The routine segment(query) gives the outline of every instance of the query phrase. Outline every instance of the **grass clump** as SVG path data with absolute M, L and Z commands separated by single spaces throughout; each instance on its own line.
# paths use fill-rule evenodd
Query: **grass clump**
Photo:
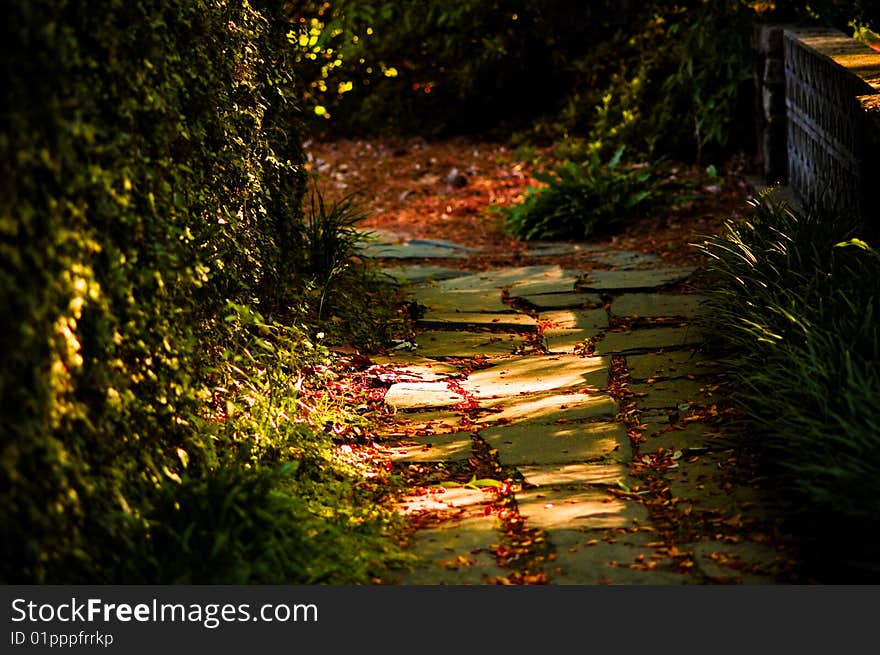
M 714 284 L 708 295 L 703 321 L 711 346 L 723 356 L 733 380 L 733 395 L 762 439 L 768 470 L 775 475 L 788 523 L 804 549 L 811 573 L 828 582 L 880 580 L 880 544 L 864 536 L 880 532 L 880 322 L 876 291 L 880 286 L 880 253 L 854 236 L 856 226 L 812 213 L 800 215 L 764 197 L 756 203 L 756 213 L 746 223 L 729 225 L 725 234 L 705 240 L 699 247 L 707 257 Z

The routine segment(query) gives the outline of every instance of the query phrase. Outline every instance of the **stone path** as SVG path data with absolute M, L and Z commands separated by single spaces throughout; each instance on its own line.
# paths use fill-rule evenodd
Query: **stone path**
M 737 448 L 713 423 L 713 367 L 695 350 L 701 338 L 693 323 L 700 297 L 666 290 L 688 278 L 694 269 L 661 267 L 659 258 L 641 253 L 599 250 L 584 244 L 543 244 L 532 247 L 531 256 L 582 253 L 586 260 L 611 270 L 567 270 L 555 265 L 524 266 L 469 273 L 441 266 L 408 263 L 385 269 L 422 309 L 414 347 L 375 361 L 387 379 L 394 380 L 385 397 L 396 418 L 382 433 L 388 456 L 397 468 L 416 467 L 422 473 L 495 469 L 483 479 L 429 486 L 401 501 L 400 508 L 419 525 L 412 546 L 425 564 L 400 578 L 402 584 L 480 584 L 529 580 L 561 584 L 697 584 L 717 582 L 773 583 L 785 569 L 785 556 L 769 546 L 763 533 L 762 500 L 753 489 L 728 483 L 723 470 L 736 466 Z M 472 251 L 445 241 L 410 241 L 382 233 L 362 254 L 386 259 L 461 258 Z

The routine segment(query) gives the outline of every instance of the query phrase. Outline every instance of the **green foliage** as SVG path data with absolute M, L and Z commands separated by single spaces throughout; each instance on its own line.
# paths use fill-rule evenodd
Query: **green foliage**
M 778 22 L 797 22 L 812 23 L 831 26 L 844 31 L 851 22 L 863 24 L 870 24 L 876 27 L 880 26 L 880 8 L 875 0 L 812 0 L 808 2 L 801 0 L 779 0 L 772 3 L 752 3 L 757 4 L 774 5 L 770 13 L 771 17 Z
M 621 145 L 647 156 L 659 154 L 700 160 L 706 149 L 723 150 L 733 137 L 749 138 L 751 56 L 749 46 L 755 12 L 739 0 L 712 1 L 694 0 L 683 3 L 644 3 L 631 21 L 604 35 L 594 52 L 584 53 L 576 62 L 583 75 L 575 79 L 555 129 L 565 133 L 573 131 L 587 136 L 591 152 L 611 153 Z
M 162 555 L 154 560 L 157 568 L 147 579 L 160 579 L 176 584 L 276 584 L 282 580 L 308 584 L 345 584 L 369 582 L 382 570 L 376 554 L 388 547 L 387 534 L 377 528 L 383 524 L 377 518 L 382 514 L 387 521 L 394 520 L 388 511 L 365 509 L 382 499 L 366 495 L 359 487 L 356 475 L 351 473 L 341 479 L 325 461 L 323 474 L 318 473 L 317 463 L 309 464 L 310 472 L 304 476 L 297 471 L 298 461 L 275 469 L 261 468 L 253 470 L 226 466 L 210 477 L 200 477 L 166 489 L 168 494 L 160 500 L 154 514 L 152 551 Z M 329 498 L 346 499 L 335 507 L 327 502 Z
M 851 21 L 878 24 L 876 3 L 835 0 L 771 2 L 743 0 L 685 0 L 674 3 L 650 0 L 524 2 L 520 0 L 407 0 L 394 2 L 369 0 L 298 1 L 290 4 L 291 18 L 298 27 L 288 35 L 307 83 L 302 94 L 307 113 L 337 133 L 414 132 L 426 133 L 475 132 L 507 136 L 512 132 L 539 138 L 578 135 L 587 138 L 591 151 L 607 157 L 623 144 L 632 152 L 702 159 L 735 144 L 739 147 L 752 141 L 752 57 L 750 42 L 755 23 L 762 21 L 827 23 L 845 30 Z
M 866 45 L 876 47 L 880 42 L 880 34 L 871 29 L 867 24 L 864 24 L 859 21 L 854 20 L 849 23 L 849 25 L 853 30 L 853 38 L 861 42 Z
M 500 121 L 506 126 L 521 126 L 557 105 L 574 73 L 566 60 L 575 51 L 583 51 L 595 44 L 595 34 L 607 24 L 612 12 L 595 11 L 581 2 L 524 3 L 520 0 L 399 2 L 374 2 L 366 0 L 336 0 L 330 3 L 299 2 L 294 12 L 302 26 L 301 36 L 293 40 L 300 48 L 300 58 L 321 69 L 312 71 L 306 101 L 319 115 L 330 119 L 335 130 L 375 131 L 377 126 L 394 131 L 469 132 L 496 127 Z M 623 17 L 614 17 L 616 24 L 625 25 Z
M 732 135 L 744 139 L 746 130 L 736 131 L 736 121 L 752 110 L 743 101 L 748 97 L 746 90 L 751 83 L 750 54 L 749 46 L 755 17 L 740 0 L 712 0 L 700 3 L 684 17 L 674 16 L 669 18 L 670 26 L 667 33 L 677 46 L 676 69 L 662 83 L 658 110 L 652 113 L 649 132 L 655 135 L 663 151 L 675 150 L 682 143 L 693 143 L 695 159 L 700 162 L 706 147 L 724 148 Z M 687 123 L 681 120 L 682 115 L 688 117 Z
M 315 188 L 311 194 L 309 206 L 305 219 L 305 241 L 306 259 L 305 270 L 320 282 L 326 282 L 343 267 L 354 252 L 357 243 L 366 237 L 354 227 L 365 217 L 365 212 L 355 204 L 354 197 L 350 195 L 327 205 L 319 190 Z
M 407 321 L 407 316 L 393 300 L 399 296 L 399 289 L 371 268 L 353 263 L 333 279 L 328 294 L 322 296 L 322 303 L 319 309 L 317 323 L 325 333 L 328 344 L 338 345 L 355 344 L 365 352 L 375 352 L 393 340 L 410 336 L 411 328 Z
M 178 484 L 164 486 L 150 516 L 153 541 L 144 560 L 155 563 L 155 570 L 146 569 L 147 578 L 183 583 L 276 583 L 282 579 L 307 584 L 365 583 L 382 573 L 389 563 L 401 561 L 403 556 L 389 547 L 388 534 L 399 522 L 387 505 L 387 488 L 365 483 L 364 466 L 342 460 L 326 426 L 366 426 L 366 422 L 346 398 L 322 393 L 335 380 L 333 355 L 319 340 L 310 340 L 300 328 L 270 322 L 248 307 L 231 304 L 225 321 L 236 328 L 237 339 L 225 349 L 216 368 L 214 413 L 197 420 L 201 437 L 211 439 L 217 461 L 207 476 L 188 462 Z
M 699 247 L 707 256 L 715 282 L 707 301 L 704 323 L 715 349 L 726 356 L 736 398 L 760 434 L 768 464 L 785 502 L 787 518 L 811 557 L 811 563 L 826 581 L 864 581 L 880 579 L 877 543 L 869 539 L 841 539 L 841 535 L 875 534 L 880 527 L 880 447 L 880 329 L 876 293 L 880 279 L 880 255 L 862 241 L 851 239 L 853 227 L 813 214 L 798 216 L 785 207 L 763 199 L 749 222 L 729 226 L 726 235 L 710 238 Z
M 305 182 L 287 23 L 280 3 L 215 0 L 106 0 L 88 8 L 65 0 L 13 0 L 7 8 L 3 87 L 7 98 L 0 133 L 0 345 L 4 353 L 0 377 L 0 579 L 7 582 L 165 582 L 174 580 L 261 581 L 365 580 L 366 569 L 329 563 L 337 555 L 325 554 L 322 573 L 303 560 L 323 544 L 336 543 L 345 523 L 334 508 L 346 506 L 357 476 L 345 476 L 321 435 L 323 424 L 297 423 L 291 385 L 326 355 L 304 333 L 258 316 L 284 310 L 295 301 L 288 293 L 309 269 L 319 270 L 319 244 L 308 251 L 301 205 Z M 358 527 L 339 552 L 350 557 L 373 538 Z
M 699 154 L 707 147 L 723 147 L 746 103 L 751 65 L 748 43 L 755 12 L 740 0 L 665 2 L 522 2 L 518 0 L 369 2 L 365 0 L 335 0 L 329 3 L 299 2 L 293 12 L 302 28 L 298 36 L 291 38 L 303 63 L 315 68 L 304 74 L 311 82 L 304 101 L 337 131 L 494 132 L 501 135 L 539 123 L 535 133 L 588 135 L 594 150 L 608 157 L 621 144 L 636 152 L 650 153 L 656 145 L 674 153 Z
M 607 163 L 601 163 L 598 153 L 582 165 L 568 162 L 555 167 L 553 173 L 538 173 L 534 176 L 548 186 L 528 189 L 524 202 L 505 209 L 506 229 L 513 234 L 526 240 L 550 238 L 587 238 L 598 232 L 606 231 L 646 210 L 659 195 L 659 183 L 652 168 L 648 166 L 627 166 L 621 163 L 623 151 L 622 146 Z

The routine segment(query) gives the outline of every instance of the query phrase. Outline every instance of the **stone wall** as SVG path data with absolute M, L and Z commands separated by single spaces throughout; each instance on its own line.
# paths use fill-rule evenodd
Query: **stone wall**
M 756 32 L 755 46 L 756 54 L 755 67 L 757 144 L 765 181 L 769 184 L 786 183 L 788 170 L 787 159 L 786 110 L 785 103 L 785 74 L 783 41 L 784 27 L 776 25 L 765 25 Z
M 878 167 L 873 161 L 880 138 L 880 54 L 837 30 L 796 28 L 788 26 L 764 26 L 758 32 L 756 78 L 761 104 L 758 117 L 759 141 L 766 183 L 788 183 L 803 204 L 836 214 L 856 215 L 865 218 L 869 215 L 871 186 L 880 183 Z

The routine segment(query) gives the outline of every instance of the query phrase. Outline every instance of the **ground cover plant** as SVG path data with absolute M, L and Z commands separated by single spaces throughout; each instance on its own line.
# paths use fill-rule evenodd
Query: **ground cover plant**
M 79 11 L 78 3 L 44 0 L 10 3 L 4 83 L 7 100 L 0 140 L 0 234 L 2 453 L 0 468 L 0 578 L 7 582 L 367 582 L 396 557 L 387 534 L 394 522 L 374 470 L 339 450 L 341 434 L 365 420 L 348 406 L 352 395 L 334 374 L 328 345 L 346 338 L 339 294 L 363 301 L 344 305 L 363 322 L 384 321 L 387 304 L 370 295 L 367 277 L 344 264 L 352 246 L 347 206 L 302 207 L 305 180 L 287 19 L 275 3 L 155 0 L 106 4 L 101 11 Z M 321 306 L 336 329 L 324 342 L 319 336 Z
M 590 160 L 580 165 L 570 161 L 555 166 L 551 172 L 537 171 L 533 176 L 546 187 L 529 187 L 522 203 L 509 207 L 505 213 L 506 227 L 510 232 L 526 240 L 561 238 L 587 239 L 597 232 L 607 232 L 640 214 L 644 214 L 661 195 L 661 185 L 654 170 L 646 165 L 635 167 L 620 166 L 624 148 L 620 147 L 607 163 L 603 163 L 596 152 Z
M 732 379 L 732 394 L 749 419 L 764 452 L 766 466 L 777 479 L 786 516 L 812 568 L 824 582 L 864 582 L 878 579 L 878 547 L 873 539 L 842 539 L 842 535 L 875 534 L 880 527 L 880 488 L 877 481 L 880 402 L 880 324 L 875 291 L 880 280 L 880 253 L 856 236 L 858 226 L 813 213 L 800 214 L 765 197 L 747 222 L 729 225 L 725 233 L 704 241 L 699 247 L 706 256 L 713 281 L 704 316 L 706 331 L 718 352 L 723 354 Z

